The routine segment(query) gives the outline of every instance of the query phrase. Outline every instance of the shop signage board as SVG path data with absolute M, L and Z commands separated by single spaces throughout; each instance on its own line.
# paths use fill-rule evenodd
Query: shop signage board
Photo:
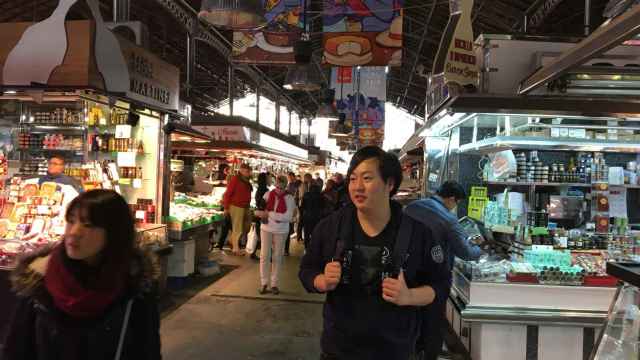
M 278 1 L 264 1 L 265 16 L 268 21 L 267 26 L 257 30 L 235 31 L 233 35 L 233 44 L 232 51 L 233 61 L 239 63 L 264 64 L 295 64 L 294 43 L 300 40 L 303 28 L 302 21 L 303 0 L 280 0 Z
M 118 38 L 123 53 L 126 61 L 130 79 L 130 85 L 127 93 L 127 97 L 164 109 L 177 111 L 180 107 L 179 100 L 180 73 L 178 68 L 163 61 L 153 54 L 122 38 Z
M 451 14 L 441 41 L 434 65 L 432 73 L 438 77 L 442 73 L 444 77 L 443 81 L 445 85 L 451 82 L 456 83 L 461 86 L 470 85 L 478 86 L 479 76 L 479 68 L 474 49 L 474 40 L 471 16 L 474 0 L 450 0 L 450 4 Z
M 195 129 L 211 137 L 216 141 L 229 141 L 250 142 L 250 129 L 242 126 L 194 126 L 194 130 Z
M 401 9 L 404 4 L 404 0 L 325 0 L 323 12 L 323 61 L 327 64 L 337 66 L 400 66 L 402 61 L 403 29 L 403 17 Z
M 180 72 L 178 68 L 165 62 L 146 50 L 112 33 L 101 20 L 96 22 L 87 20 L 61 22 L 57 16 L 60 7 L 66 2 L 62 1 L 51 18 L 38 23 L 0 23 L 0 43 L 4 44 L 0 49 L 0 86 L 58 86 L 96 89 L 114 93 L 124 93 L 129 98 L 154 107 L 167 110 L 179 110 L 179 100 Z M 54 43 L 58 49 L 62 49 L 64 55 L 61 59 L 55 51 L 49 55 L 40 53 L 39 48 L 46 48 L 50 44 L 42 45 L 42 41 Z M 33 33 L 40 34 L 41 38 L 35 39 Z M 55 19 L 55 26 L 47 25 Z M 46 30 L 50 32 L 43 36 Z

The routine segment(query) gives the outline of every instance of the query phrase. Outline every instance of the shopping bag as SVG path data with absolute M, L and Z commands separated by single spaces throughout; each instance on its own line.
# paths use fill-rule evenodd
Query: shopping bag
M 253 253 L 256 249 L 257 245 L 257 235 L 255 230 L 255 226 L 252 226 L 250 231 L 247 235 L 247 237 L 246 252 L 249 254 Z

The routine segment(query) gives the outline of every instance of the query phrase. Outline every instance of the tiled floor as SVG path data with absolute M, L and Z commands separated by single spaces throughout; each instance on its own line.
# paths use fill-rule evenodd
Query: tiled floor
M 319 341 L 322 324 L 322 296 L 306 294 L 297 278 L 297 271 L 302 251 L 301 246 L 292 243 L 292 256 L 285 259 L 280 288 L 282 292 L 279 296 L 258 294 L 259 282 L 258 276 L 259 272 L 258 262 L 245 257 L 236 257 L 215 253 L 211 256 L 224 264 L 239 265 L 239 267 L 198 294 L 185 304 L 162 320 L 161 329 L 163 359 L 170 360 L 226 359 L 231 360 L 253 359 L 266 360 L 317 360 L 319 352 Z

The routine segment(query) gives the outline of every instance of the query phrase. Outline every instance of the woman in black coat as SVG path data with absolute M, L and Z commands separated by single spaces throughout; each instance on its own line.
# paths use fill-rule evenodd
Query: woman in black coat
M 125 200 L 115 192 L 107 190 L 95 190 L 82 194 L 71 202 L 66 213 L 67 223 L 63 243 L 23 258 L 12 275 L 12 284 L 19 300 L 0 358 L 4 360 L 45 360 L 50 359 L 83 360 L 87 359 L 98 360 L 161 359 L 158 310 L 153 288 L 158 272 L 154 258 L 135 249 L 134 221 Z
M 326 200 L 321 192 L 321 187 L 316 184 L 312 184 L 308 192 L 303 197 L 300 209 L 300 215 L 303 225 L 305 249 L 307 248 L 311 241 L 313 232 L 317 224 L 328 214 L 327 211 Z
M 255 194 L 255 204 L 256 210 L 264 210 L 266 207 L 266 201 L 264 200 L 264 196 L 269 190 L 269 185 L 271 184 L 270 175 L 269 173 L 264 172 L 259 174 L 257 179 L 258 187 Z M 256 217 L 254 222 L 255 230 L 255 234 L 258 238 L 257 243 L 254 250 L 250 255 L 251 258 L 255 260 L 259 260 L 256 254 L 257 250 L 260 249 L 260 231 L 261 219 Z

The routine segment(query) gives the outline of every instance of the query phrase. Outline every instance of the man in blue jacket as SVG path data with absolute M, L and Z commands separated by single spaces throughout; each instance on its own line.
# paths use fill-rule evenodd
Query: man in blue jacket
M 444 245 L 448 260 L 449 271 L 452 271 L 455 257 L 469 261 L 478 260 L 482 254 L 482 250 L 478 245 L 471 243 L 455 215 L 455 210 L 460 201 L 466 198 L 465 190 L 456 181 L 447 181 L 439 188 L 434 196 L 413 202 L 406 207 L 405 212 L 409 217 L 424 224 L 435 238 L 434 240 Z M 425 352 L 424 360 L 436 360 L 442 348 L 443 338 L 443 329 L 446 325 L 446 298 L 440 298 L 429 306 L 424 308 L 421 339 L 418 344 L 419 349 L 423 348 Z M 450 283 L 446 293 L 450 292 L 451 283 Z

